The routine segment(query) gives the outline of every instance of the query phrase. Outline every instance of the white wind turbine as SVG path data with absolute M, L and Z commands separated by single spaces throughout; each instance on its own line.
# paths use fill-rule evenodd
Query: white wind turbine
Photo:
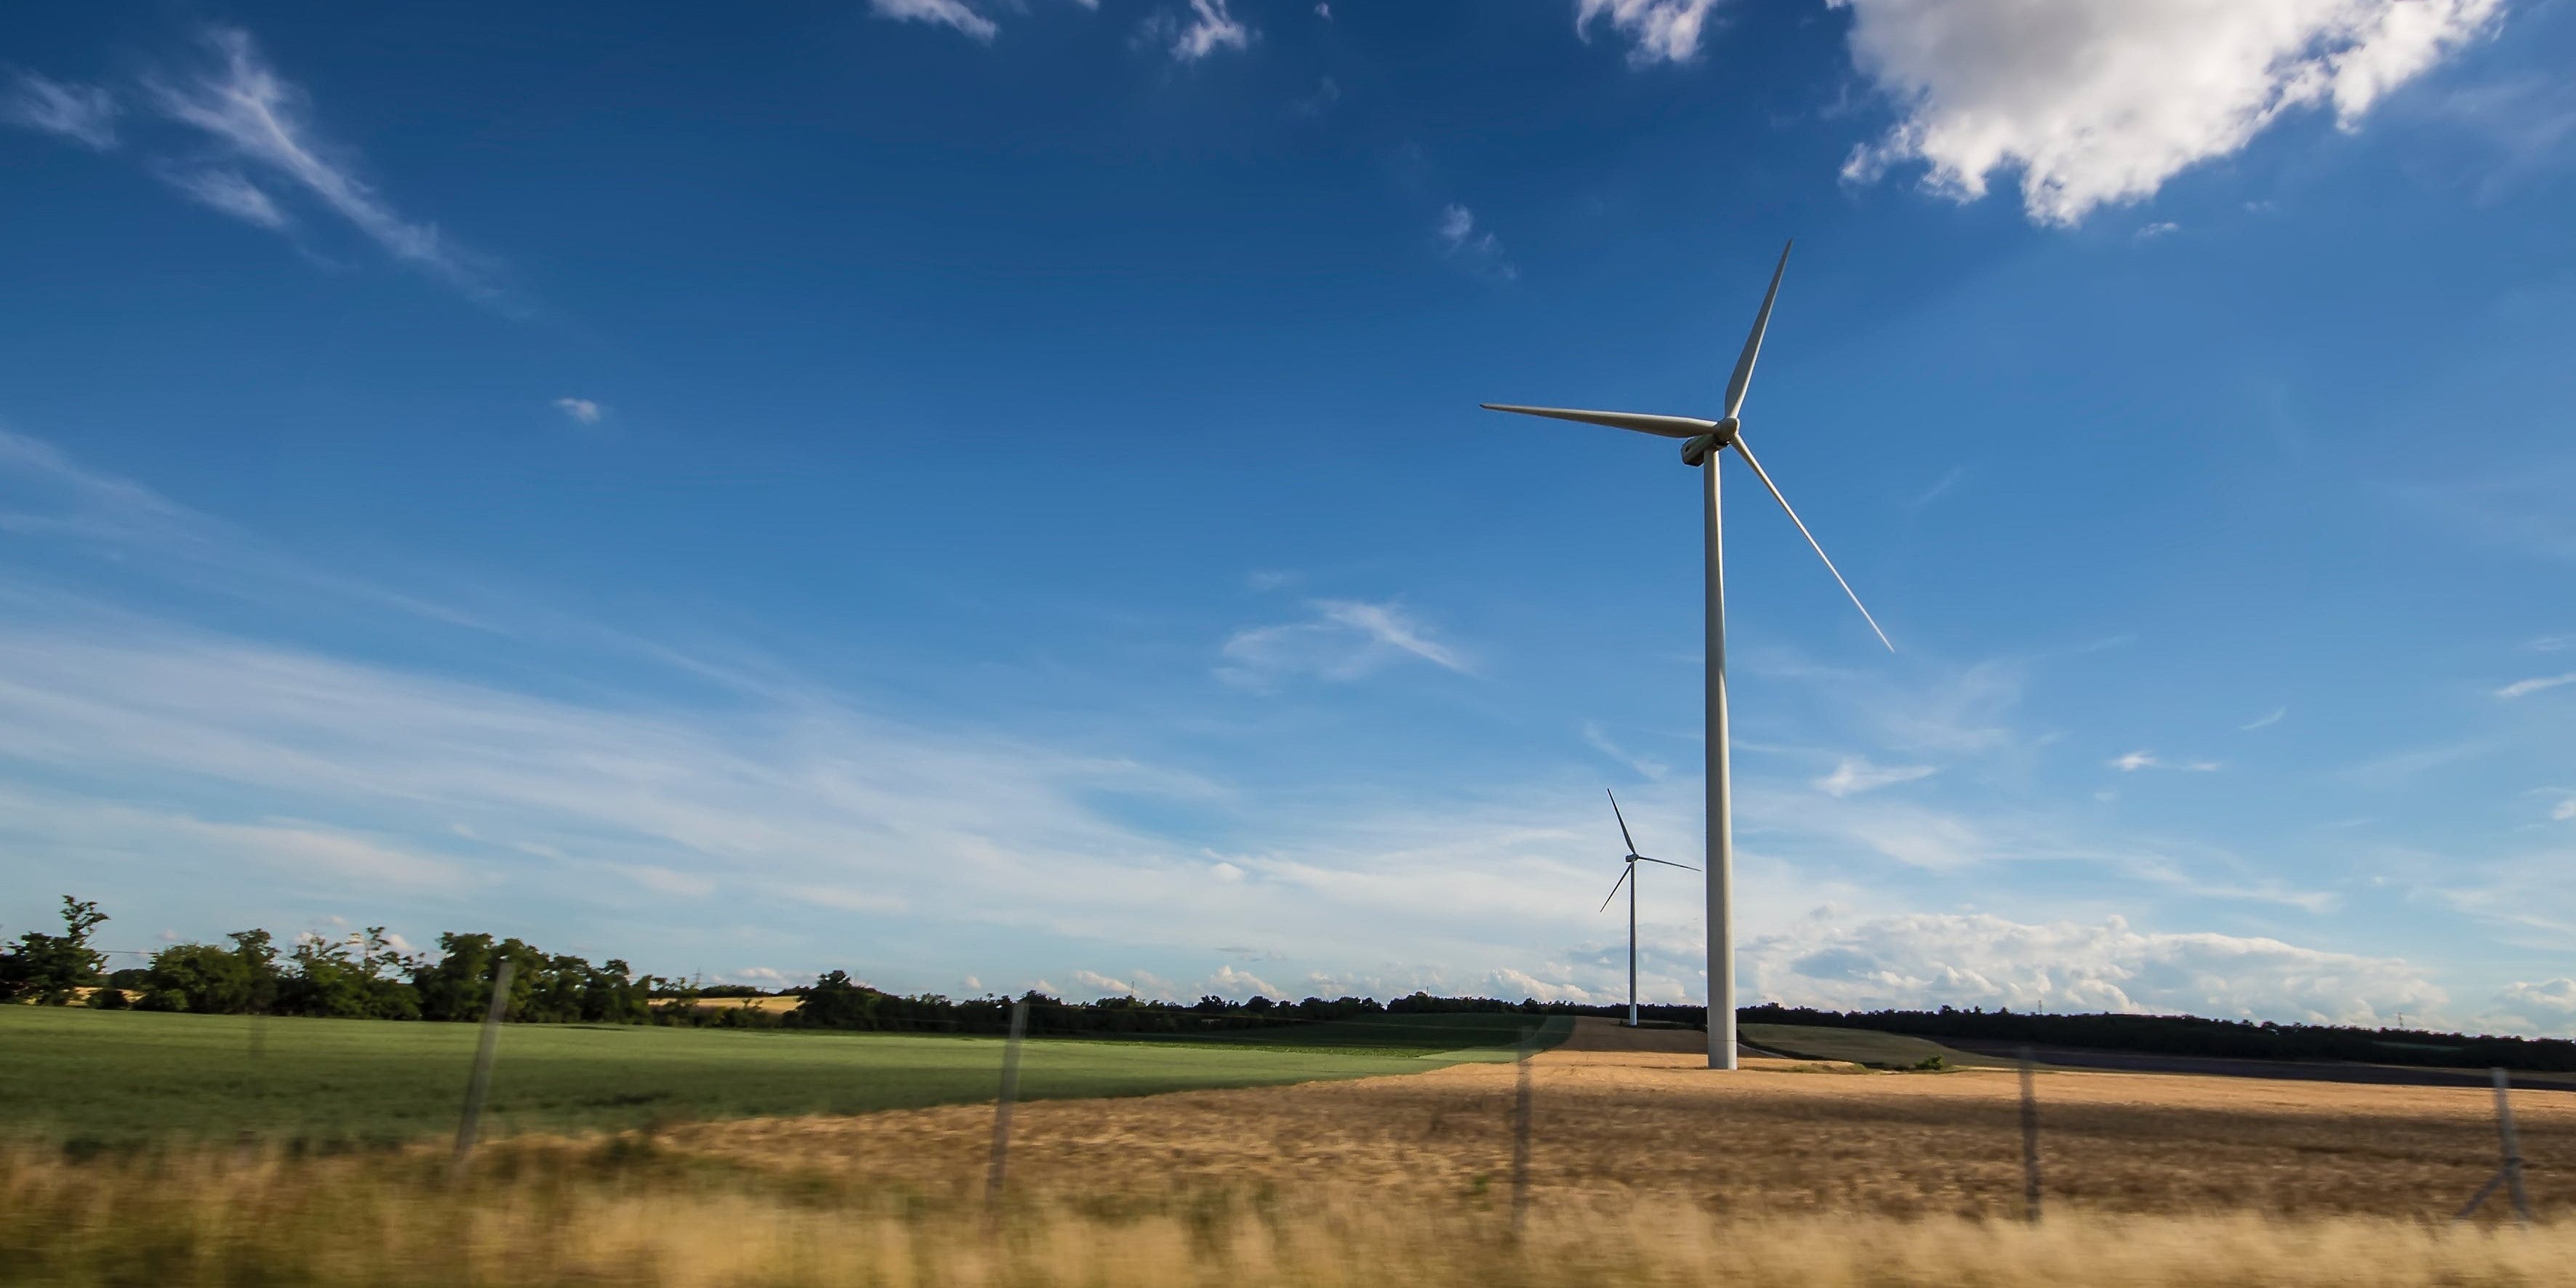
M 1891 653 L 1894 647 L 1750 451 L 1741 435 L 1740 413 L 1790 252 L 1786 245 L 1727 389 L 1722 416 L 1715 421 L 1679 416 L 1509 405 L 1483 404 L 1487 409 L 1583 422 L 1682 440 L 1681 460 L 1703 473 L 1705 548 L 1705 667 L 1707 886 L 1710 1068 L 1737 1068 L 1732 904 L 1731 766 L 1725 672 L 1720 475 L 1718 456 L 1731 446 L 1782 507 Z
M 1624 822 L 1624 816 L 1615 802 L 1615 793 L 1608 793 L 1627 850 L 1622 874 L 1602 906 L 1603 911 L 1617 895 L 1622 883 L 1627 886 L 1629 894 L 1628 920 L 1629 940 L 1628 969 L 1628 1023 L 1631 1028 L 1639 1025 L 1639 1010 L 1637 996 L 1637 896 L 1636 865 L 1640 862 L 1654 863 L 1695 871 L 1700 870 L 1690 865 L 1675 863 L 1638 854 L 1632 837 Z

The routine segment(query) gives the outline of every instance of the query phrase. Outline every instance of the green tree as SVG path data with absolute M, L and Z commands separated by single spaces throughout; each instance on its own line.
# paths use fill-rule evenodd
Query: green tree
M 79 989 L 98 984 L 106 955 L 89 947 L 90 936 L 109 918 L 98 911 L 96 902 L 62 896 L 63 935 L 32 931 L 23 933 L 16 948 L 0 953 L 0 1000 L 31 999 L 43 1005 L 67 1005 Z
M 207 944 L 176 944 L 155 954 L 147 971 L 141 1009 L 212 1014 L 264 1013 L 276 1009 L 281 985 L 272 935 L 256 929 L 230 934 L 231 948 Z
M 311 934 L 300 939 L 291 955 L 292 968 L 281 982 L 280 1009 L 292 1014 L 340 1018 L 417 1019 L 421 1012 L 418 993 L 410 977 L 421 965 L 392 946 L 384 927 L 368 927 L 362 935 L 343 940 L 327 940 Z
M 872 1029 L 878 1027 L 878 1007 L 885 995 L 854 982 L 845 971 L 833 970 L 822 975 L 806 992 L 795 1013 L 799 1024 L 806 1027 L 837 1029 Z

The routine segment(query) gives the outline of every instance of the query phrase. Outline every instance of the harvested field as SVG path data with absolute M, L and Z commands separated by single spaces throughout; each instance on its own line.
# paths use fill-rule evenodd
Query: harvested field
M 1734 1075 L 1710 1073 L 1694 1055 L 1559 1050 L 1535 1058 L 1534 1196 L 1542 1207 L 1658 1199 L 1740 1216 L 1783 1217 L 1829 1210 L 1906 1217 L 2012 1218 L 2021 1213 L 2016 1076 L 1996 1069 L 1930 1074 L 1861 1073 L 1850 1066 L 1758 1059 Z M 2445 1218 L 2495 1170 L 2491 1097 L 2479 1090 L 2256 1081 L 2147 1074 L 2052 1071 L 2039 1075 L 2048 1194 L 2054 1211 Z M 1014 1123 L 1012 1182 L 1032 1195 L 1149 1198 L 1227 1188 L 1436 1204 L 1484 1194 L 1507 1178 L 1512 1068 L 1464 1065 L 1405 1077 L 1023 1106 Z M 845 1118 L 780 1119 L 682 1126 L 655 1139 L 676 1154 L 847 1183 L 961 1197 L 980 1185 L 992 1125 L 989 1107 L 957 1106 Z M 2541 1091 L 2517 1099 L 2534 1201 L 2545 1212 L 2576 1204 L 2576 1097 Z

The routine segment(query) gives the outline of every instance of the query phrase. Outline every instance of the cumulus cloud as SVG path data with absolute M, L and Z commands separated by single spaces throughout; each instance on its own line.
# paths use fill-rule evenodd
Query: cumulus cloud
M 2576 672 L 2562 675 L 2527 679 L 2506 685 L 2494 691 L 2496 697 L 2510 700 L 2571 684 L 2576 684 Z
M 23 128 L 51 134 L 101 152 L 116 147 L 115 121 L 120 109 L 115 97 L 107 88 L 58 82 L 34 72 L 17 72 L 5 99 L 0 99 L 0 119 Z
M 593 400 L 570 397 L 554 399 L 552 405 L 576 422 L 585 425 L 597 425 L 604 415 L 602 406 Z
M 1915 914 L 1843 923 L 1819 917 L 1752 942 L 1745 951 L 1752 982 L 1746 996 L 1837 1009 L 1940 1005 L 2093 1012 L 2186 1012 L 2224 1017 L 2294 1019 L 2322 1023 L 2373 1023 L 2400 1010 L 2421 1014 L 2441 1009 L 2448 997 L 2403 959 L 2359 956 L 2298 947 L 2278 940 L 2217 934 L 2140 931 L 2117 916 L 2098 924 L 2067 922 L 2029 925 L 1985 914 Z
M 1324 599 L 1311 604 L 1314 616 L 1304 621 L 1243 629 L 1227 640 L 1218 674 L 1229 682 L 1264 689 L 1290 675 L 1309 675 L 1328 680 L 1345 681 L 1360 679 L 1393 662 L 1414 658 L 1462 674 L 1470 669 L 1461 651 L 1439 639 L 1396 604 Z
M 1644 66 L 1659 62 L 1682 63 L 1696 59 L 1716 0 L 1576 0 L 1576 32 L 1588 40 L 1591 23 L 1606 18 L 1613 30 L 1633 42 L 1628 57 L 1633 65 Z
M 1852 11 L 1851 50 L 1856 67 L 1897 105 L 1900 120 L 1882 139 L 1855 150 L 1844 173 L 1865 183 L 1898 164 L 1920 162 L 1932 191 L 1962 202 L 1984 197 L 1992 175 L 2018 171 L 2024 210 L 2037 223 L 2071 227 L 2099 207 L 2142 200 L 2191 165 L 2234 153 L 2287 112 L 2330 107 L 2339 126 L 2353 128 L 2376 101 L 2491 29 L 2504 0 L 2066 0 L 2037 4 L 2024 0 L 1828 0 Z
M 1222 966 L 1205 980 L 1203 986 L 1205 992 L 1239 1000 L 1253 996 L 1287 999 L 1291 997 L 1290 993 L 1249 972 L 1241 970 L 1229 964 Z
M 2576 1018 L 2576 980 L 2562 977 L 2535 983 L 2517 981 L 2510 984 L 2498 994 L 2498 1002 L 2505 1007 L 2529 1015 L 2550 1017 L 2562 1023 Z
M 997 25 L 971 8 L 961 0 L 870 0 L 870 11 L 877 17 L 899 21 L 915 21 L 951 27 L 978 41 L 989 42 L 998 34 Z
M 1815 780 L 1812 786 L 1828 795 L 1841 798 L 1904 782 L 1918 780 L 1932 775 L 1938 771 L 1931 766 L 1877 766 L 1860 757 L 1846 757 L 1841 759 L 1833 772 Z

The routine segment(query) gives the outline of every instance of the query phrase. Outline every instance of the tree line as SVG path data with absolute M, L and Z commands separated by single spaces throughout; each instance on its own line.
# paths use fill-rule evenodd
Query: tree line
M 2576 1071 L 2576 1041 L 2558 1038 L 2529 1038 L 2216 1019 L 2176 1015 L 2093 1014 L 2071 1015 L 1954 1008 L 1844 1012 L 1766 1004 L 1739 1010 L 1740 1022 L 1861 1028 L 1936 1039 L 1949 1038 L 2188 1056 L 2295 1061 L 2326 1060 L 2441 1067 L 2506 1067 L 2536 1071 Z
M 0 953 L 0 1001 L 213 1014 L 254 1014 L 399 1020 L 476 1021 L 486 1015 L 500 962 L 514 963 L 505 1018 L 513 1022 L 567 1022 L 864 1031 L 989 1033 L 1005 1031 L 1015 1001 L 1028 1003 L 1028 1032 L 1044 1035 L 1179 1035 L 1312 1024 L 1379 1014 L 1489 1012 L 1604 1016 L 1625 1013 L 1618 1007 L 1413 994 L 1382 1003 L 1371 997 L 1232 1000 L 1210 994 L 1192 1002 L 1145 1001 L 1131 996 L 1072 1003 L 1033 990 L 1018 998 L 896 994 L 865 985 L 836 969 L 812 984 L 769 994 L 741 985 L 704 986 L 634 971 L 621 959 L 598 963 L 483 933 L 443 932 L 436 955 L 405 953 L 380 926 L 340 940 L 306 934 L 285 947 L 267 930 L 234 931 L 221 943 L 183 943 L 159 949 L 144 966 L 110 971 L 90 940 L 107 918 L 94 902 L 62 897 L 62 933 L 28 932 Z M 1648 1006 L 1646 1019 L 1697 1026 L 1705 1018 L 1702 1006 Z M 794 1009 L 767 1009 L 753 1003 L 763 996 L 795 997 Z

